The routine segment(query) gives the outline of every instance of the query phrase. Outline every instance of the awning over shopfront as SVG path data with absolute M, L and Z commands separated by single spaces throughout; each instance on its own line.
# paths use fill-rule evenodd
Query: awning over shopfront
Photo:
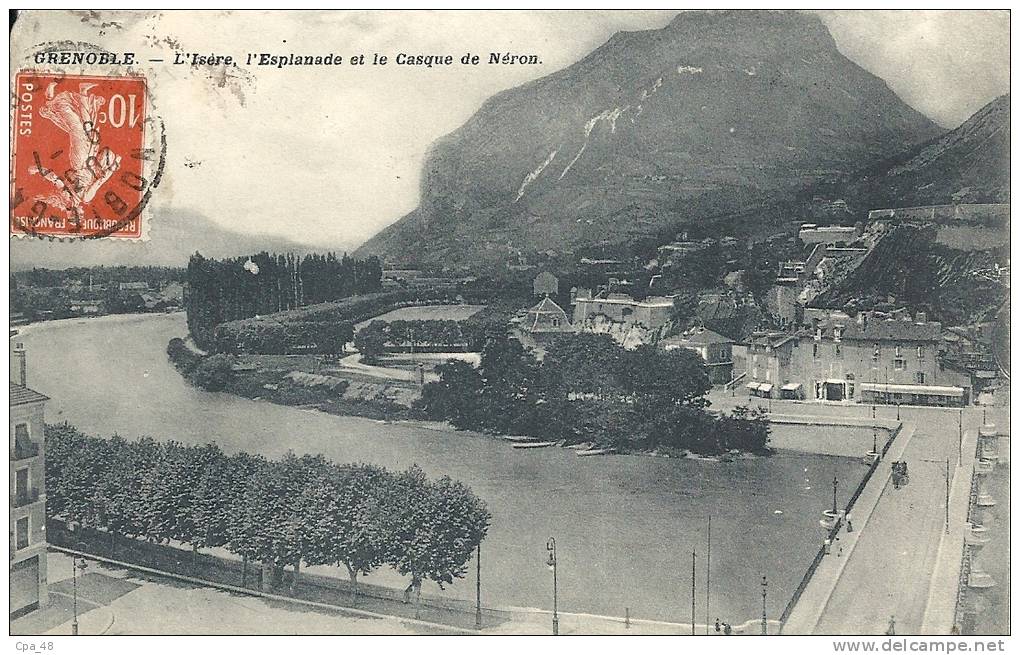
M 749 390 L 756 391 L 759 389 L 760 385 L 758 382 L 751 382 L 746 385 L 746 386 Z
M 758 391 L 762 393 L 770 393 L 774 386 L 770 383 L 763 383 L 758 386 Z
M 964 389 L 960 387 L 915 385 L 869 383 L 864 382 L 859 385 L 861 391 L 886 394 L 900 394 L 933 395 L 951 397 L 963 397 L 964 393 Z
M 802 386 L 800 383 L 787 383 L 789 384 L 784 384 L 781 388 L 782 391 L 791 391 L 791 392 L 800 390 Z

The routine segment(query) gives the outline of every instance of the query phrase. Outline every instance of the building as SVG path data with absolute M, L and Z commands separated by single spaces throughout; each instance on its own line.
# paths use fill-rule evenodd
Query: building
M 674 304 L 670 297 L 652 296 L 639 301 L 626 294 L 608 293 L 601 297 L 593 297 L 589 289 L 579 289 L 574 299 L 573 324 L 580 327 L 589 319 L 600 314 L 615 322 L 630 325 L 640 325 L 653 330 L 661 327 L 668 321 Z
M 170 304 L 179 305 L 184 301 L 184 287 L 182 283 L 178 282 L 170 282 L 161 289 L 159 296 L 166 302 Z
M 696 328 L 680 335 L 666 338 L 660 341 L 659 345 L 665 350 L 684 348 L 697 352 L 705 362 L 709 375 L 709 379 L 712 384 L 726 384 L 732 380 L 733 368 L 733 354 L 732 349 L 734 341 L 713 331 L 702 328 Z
M 143 281 L 136 281 L 134 282 L 125 282 L 119 283 L 119 290 L 123 292 L 144 292 L 149 290 L 149 284 Z
M 852 318 L 840 312 L 834 312 L 827 317 L 815 315 L 810 326 L 798 333 L 791 373 L 804 385 L 808 398 L 819 400 L 856 401 L 867 403 L 957 405 L 967 403 L 965 389 L 950 383 L 958 381 L 958 376 L 945 374 L 940 368 L 938 359 L 942 330 L 940 323 L 927 320 L 923 312 L 912 318 L 905 310 L 892 314 L 861 312 Z
M 769 397 L 880 404 L 902 404 L 956 406 L 969 404 L 972 393 L 971 386 L 959 372 L 945 367 L 939 362 L 939 347 L 942 336 L 941 324 L 927 320 L 923 312 L 912 318 L 905 310 L 890 314 L 862 312 L 853 317 L 841 312 L 823 312 L 813 310 L 805 314 L 806 327 L 794 333 L 757 333 L 749 340 L 744 366 L 747 376 L 746 385 L 751 393 Z
M 537 296 L 554 296 L 558 294 L 558 278 L 550 272 L 544 271 L 536 276 L 533 282 L 533 293 Z
M 767 397 L 803 398 L 803 390 L 790 379 L 790 374 L 794 348 L 797 342 L 795 335 L 779 332 L 758 332 L 753 334 L 745 345 L 746 352 L 743 364 L 746 380 L 745 384 L 750 394 Z
M 14 619 L 47 604 L 47 581 L 44 449 L 44 410 L 47 397 L 27 387 L 25 350 L 17 343 L 11 357 L 10 406 L 10 615 Z
M 528 310 L 526 319 L 523 326 L 525 330 L 533 335 L 555 335 L 573 331 L 565 311 L 547 296 L 537 304 Z
M 845 226 L 841 225 L 825 226 L 819 226 L 815 224 L 803 224 L 797 234 L 801 241 L 808 245 L 818 244 L 831 245 L 842 243 L 849 243 L 857 239 L 863 232 L 863 226 Z

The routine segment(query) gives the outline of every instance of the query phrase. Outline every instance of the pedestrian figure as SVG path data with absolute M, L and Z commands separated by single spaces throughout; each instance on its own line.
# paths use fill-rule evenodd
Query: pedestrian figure
M 843 548 L 841 545 L 838 550 L 837 557 L 841 557 L 842 556 Z
M 730 624 L 726 623 L 724 623 L 724 634 L 727 635 L 731 635 L 732 633 L 732 628 Z
M 409 604 L 410 602 L 411 594 L 414 586 L 412 581 L 404 591 L 403 598 L 403 604 Z
M 890 636 L 895 635 L 895 617 L 891 615 L 889 625 L 887 629 L 885 634 Z
M 853 532 L 853 528 L 850 514 L 846 515 L 847 526 L 847 530 L 848 534 Z
M 715 632 L 717 633 L 721 632 L 721 626 L 719 618 L 717 617 L 715 621 Z

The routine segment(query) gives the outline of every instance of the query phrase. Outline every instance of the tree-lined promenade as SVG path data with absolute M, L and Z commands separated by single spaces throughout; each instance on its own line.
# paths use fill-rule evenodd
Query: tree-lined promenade
M 357 600 L 357 578 L 385 565 L 410 578 L 409 588 L 419 606 L 422 581 L 430 580 L 442 587 L 464 576 L 473 553 L 485 536 L 491 517 L 484 503 L 460 482 L 444 477 L 430 481 L 416 465 L 400 473 L 365 464 L 335 464 L 320 456 L 287 456 L 277 461 L 245 453 L 226 455 L 215 445 L 191 446 L 145 438 L 135 441 L 91 437 L 66 424 L 46 427 L 47 510 L 50 518 L 108 532 L 112 540 L 122 536 L 154 543 L 178 542 L 190 545 L 195 553 L 204 548 L 222 547 L 241 557 L 245 567 L 254 562 L 262 565 L 263 585 L 282 579 L 284 567 L 293 567 L 293 586 L 298 584 L 301 565 L 344 566 L 350 578 L 352 598 Z

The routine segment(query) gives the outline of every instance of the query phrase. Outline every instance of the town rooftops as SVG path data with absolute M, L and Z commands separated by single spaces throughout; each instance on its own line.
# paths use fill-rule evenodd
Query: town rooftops
M 933 342 L 940 340 L 942 333 L 941 323 L 927 320 L 923 313 L 918 314 L 916 320 L 904 312 L 897 317 L 869 312 L 861 312 L 856 317 L 845 320 L 840 316 L 817 320 L 811 327 L 799 333 L 800 336 L 819 336 L 823 338 L 834 338 L 836 331 L 840 331 L 840 340 L 885 341 L 910 341 Z
M 10 406 L 15 406 L 35 403 L 45 401 L 50 398 L 27 387 L 10 382 Z
M 709 329 L 698 329 L 679 335 L 668 337 L 659 341 L 664 347 L 674 345 L 678 345 L 682 346 L 693 345 L 698 346 L 702 345 L 725 344 L 735 343 L 733 340 Z
M 794 339 L 795 335 L 783 332 L 755 332 L 747 341 L 749 345 L 768 346 L 766 347 L 777 348 Z
M 528 314 L 548 314 L 563 315 L 566 313 L 555 302 L 548 297 L 545 297 L 538 303 L 528 310 Z
M 607 304 L 621 304 L 638 307 L 669 307 L 674 304 L 671 298 L 659 296 L 651 296 L 642 301 L 637 300 L 626 294 L 610 293 L 604 298 L 582 296 L 580 290 L 574 302 L 587 302 Z

